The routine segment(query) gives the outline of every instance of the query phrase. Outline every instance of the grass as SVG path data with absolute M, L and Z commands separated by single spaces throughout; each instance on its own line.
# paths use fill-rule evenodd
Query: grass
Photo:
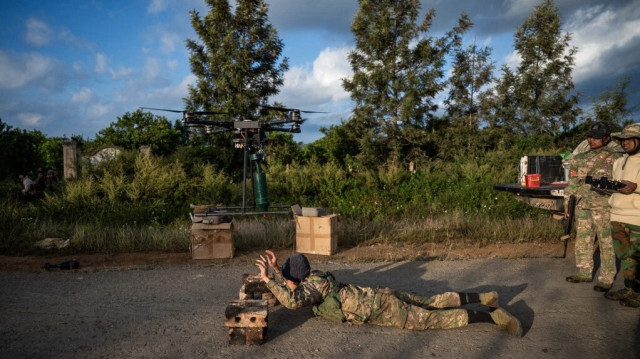
M 435 243 L 454 246 L 480 246 L 492 243 L 524 243 L 556 240 L 562 233 L 560 223 L 552 219 L 550 214 L 517 203 L 510 194 L 493 192 L 492 184 L 501 182 L 505 171 L 495 170 L 487 163 L 472 162 L 457 164 L 434 164 L 412 175 L 401 167 L 384 167 L 374 170 L 347 171 L 334 163 L 282 166 L 274 165 L 267 168 L 270 186 L 269 195 L 272 203 L 297 203 L 303 206 L 319 206 L 341 215 L 336 229 L 340 248 L 379 243 Z M 42 253 L 34 244 L 46 238 L 70 238 L 70 245 L 63 250 L 72 253 L 110 253 L 154 251 L 175 252 L 188 251 L 191 245 L 189 203 L 210 203 L 221 204 L 238 203 L 239 184 L 210 165 L 197 166 L 186 172 L 181 163 L 157 157 L 144 157 L 131 153 L 96 167 L 83 167 L 79 178 L 63 182 L 61 190 L 30 202 L 19 202 L 9 199 L 0 200 L 0 254 L 20 255 Z M 295 246 L 295 226 L 291 217 L 279 216 L 271 218 L 249 217 L 235 219 L 234 242 L 236 249 L 243 251 L 268 248 L 290 248 Z
M 453 246 L 482 246 L 491 243 L 534 243 L 555 241 L 562 233 L 561 223 L 548 216 L 527 217 L 516 219 L 476 217 L 455 213 L 412 220 L 369 221 L 356 219 L 341 219 L 336 229 L 339 246 L 343 248 L 380 243 L 406 243 L 413 244 L 434 243 Z M 37 241 L 51 237 L 71 239 L 69 246 L 62 250 L 66 253 L 113 253 L 154 251 L 171 252 L 189 252 L 191 238 L 189 217 L 166 224 L 102 224 L 98 222 L 82 223 L 58 220 L 19 217 L 17 211 L 6 212 L 14 219 L 4 217 L 0 243 L 2 254 L 22 255 L 43 253 L 34 245 Z M 293 248 L 295 244 L 295 223 L 289 216 L 265 219 L 257 217 L 235 218 L 234 223 L 234 245 L 237 250 L 245 251 L 270 248 Z

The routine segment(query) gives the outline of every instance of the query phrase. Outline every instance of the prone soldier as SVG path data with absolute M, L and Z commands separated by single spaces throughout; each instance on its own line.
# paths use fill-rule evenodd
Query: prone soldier
M 376 289 L 338 282 L 331 273 L 311 269 L 308 259 L 303 254 L 295 254 L 287 259 L 281 269 L 278 265 L 276 255 L 271 251 L 266 251 L 266 256 L 262 256 L 256 261 L 262 280 L 284 307 L 291 309 L 298 309 L 312 304 L 315 315 L 338 322 L 349 322 L 355 324 L 370 324 L 415 330 L 459 328 L 471 323 L 484 322 L 494 323 L 499 327 L 516 336 L 523 336 L 523 331 L 520 321 L 498 305 L 498 292 L 470 293 L 447 292 L 428 297 L 424 297 L 387 288 Z M 459 307 L 470 303 L 480 303 L 489 309 L 485 311 L 468 310 Z M 268 275 L 268 267 L 273 268 L 276 280 L 271 280 Z

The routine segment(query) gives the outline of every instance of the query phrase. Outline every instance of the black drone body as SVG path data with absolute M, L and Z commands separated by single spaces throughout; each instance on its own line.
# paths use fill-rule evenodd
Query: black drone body
M 233 143 L 235 148 L 243 149 L 244 153 L 243 178 L 243 202 L 241 207 L 212 208 L 204 215 L 219 214 L 229 215 L 242 214 L 290 213 L 287 211 L 273 211 L 268 208 L 289 208 L 291 205 L 270 206 L 267 194 L 266 176 L 262 169 L 264 158 L 263 147 L 268 140 L 267 132 L 301 133 L 300 125 L 306 120 L 301 118 L 301 113 L 322 113 L 314 111 L 305 111 L 296 109 L 262 105 L 261 108 L 268 111 L 276 111 L 284 114 L 283 118 L 268 120 L 246 120 L 238 119 L 231 121 L 214 121 L 206 118 L 210 116 L 225 115 L 230 116 L 227 112 L 204 111 L 186 111 L 144 107 L 140 109 L 182 113 L 182 122 L 190 128 L 203 128 L 206 134 L 214 134 L 228 132 L 233 132 Z M 253 211 L 247 211 L 246 200 L 246 181 L 248 167 L 250 167 L 253 186 Z M 249 162 L 253 165 L 248 166 Z

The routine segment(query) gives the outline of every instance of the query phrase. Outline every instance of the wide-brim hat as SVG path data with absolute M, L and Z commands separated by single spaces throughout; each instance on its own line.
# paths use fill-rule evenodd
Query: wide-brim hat
M 612 137 L 616 140 L 620 140 L 632 138 L 640 138 L 640 123 L 637 123 L 626 126 L 621 132 L 619 132 L 612 134 Z

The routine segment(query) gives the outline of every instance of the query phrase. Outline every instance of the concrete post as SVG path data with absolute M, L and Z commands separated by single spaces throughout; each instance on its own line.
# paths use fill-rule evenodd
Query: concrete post
M 78 147 L 76 141 L 71 140 L 63 142 L 63 163 L 64 167 L 63 171 L 64 179 L 69 179 L 77 177 L 77 172 L 76 167 L 78 155 Z
M 151 153 L 151 146 L 147 145 L 141 145 L 139 149 L 140 153 L 145 157 L 149 157 L 149 156 Z

